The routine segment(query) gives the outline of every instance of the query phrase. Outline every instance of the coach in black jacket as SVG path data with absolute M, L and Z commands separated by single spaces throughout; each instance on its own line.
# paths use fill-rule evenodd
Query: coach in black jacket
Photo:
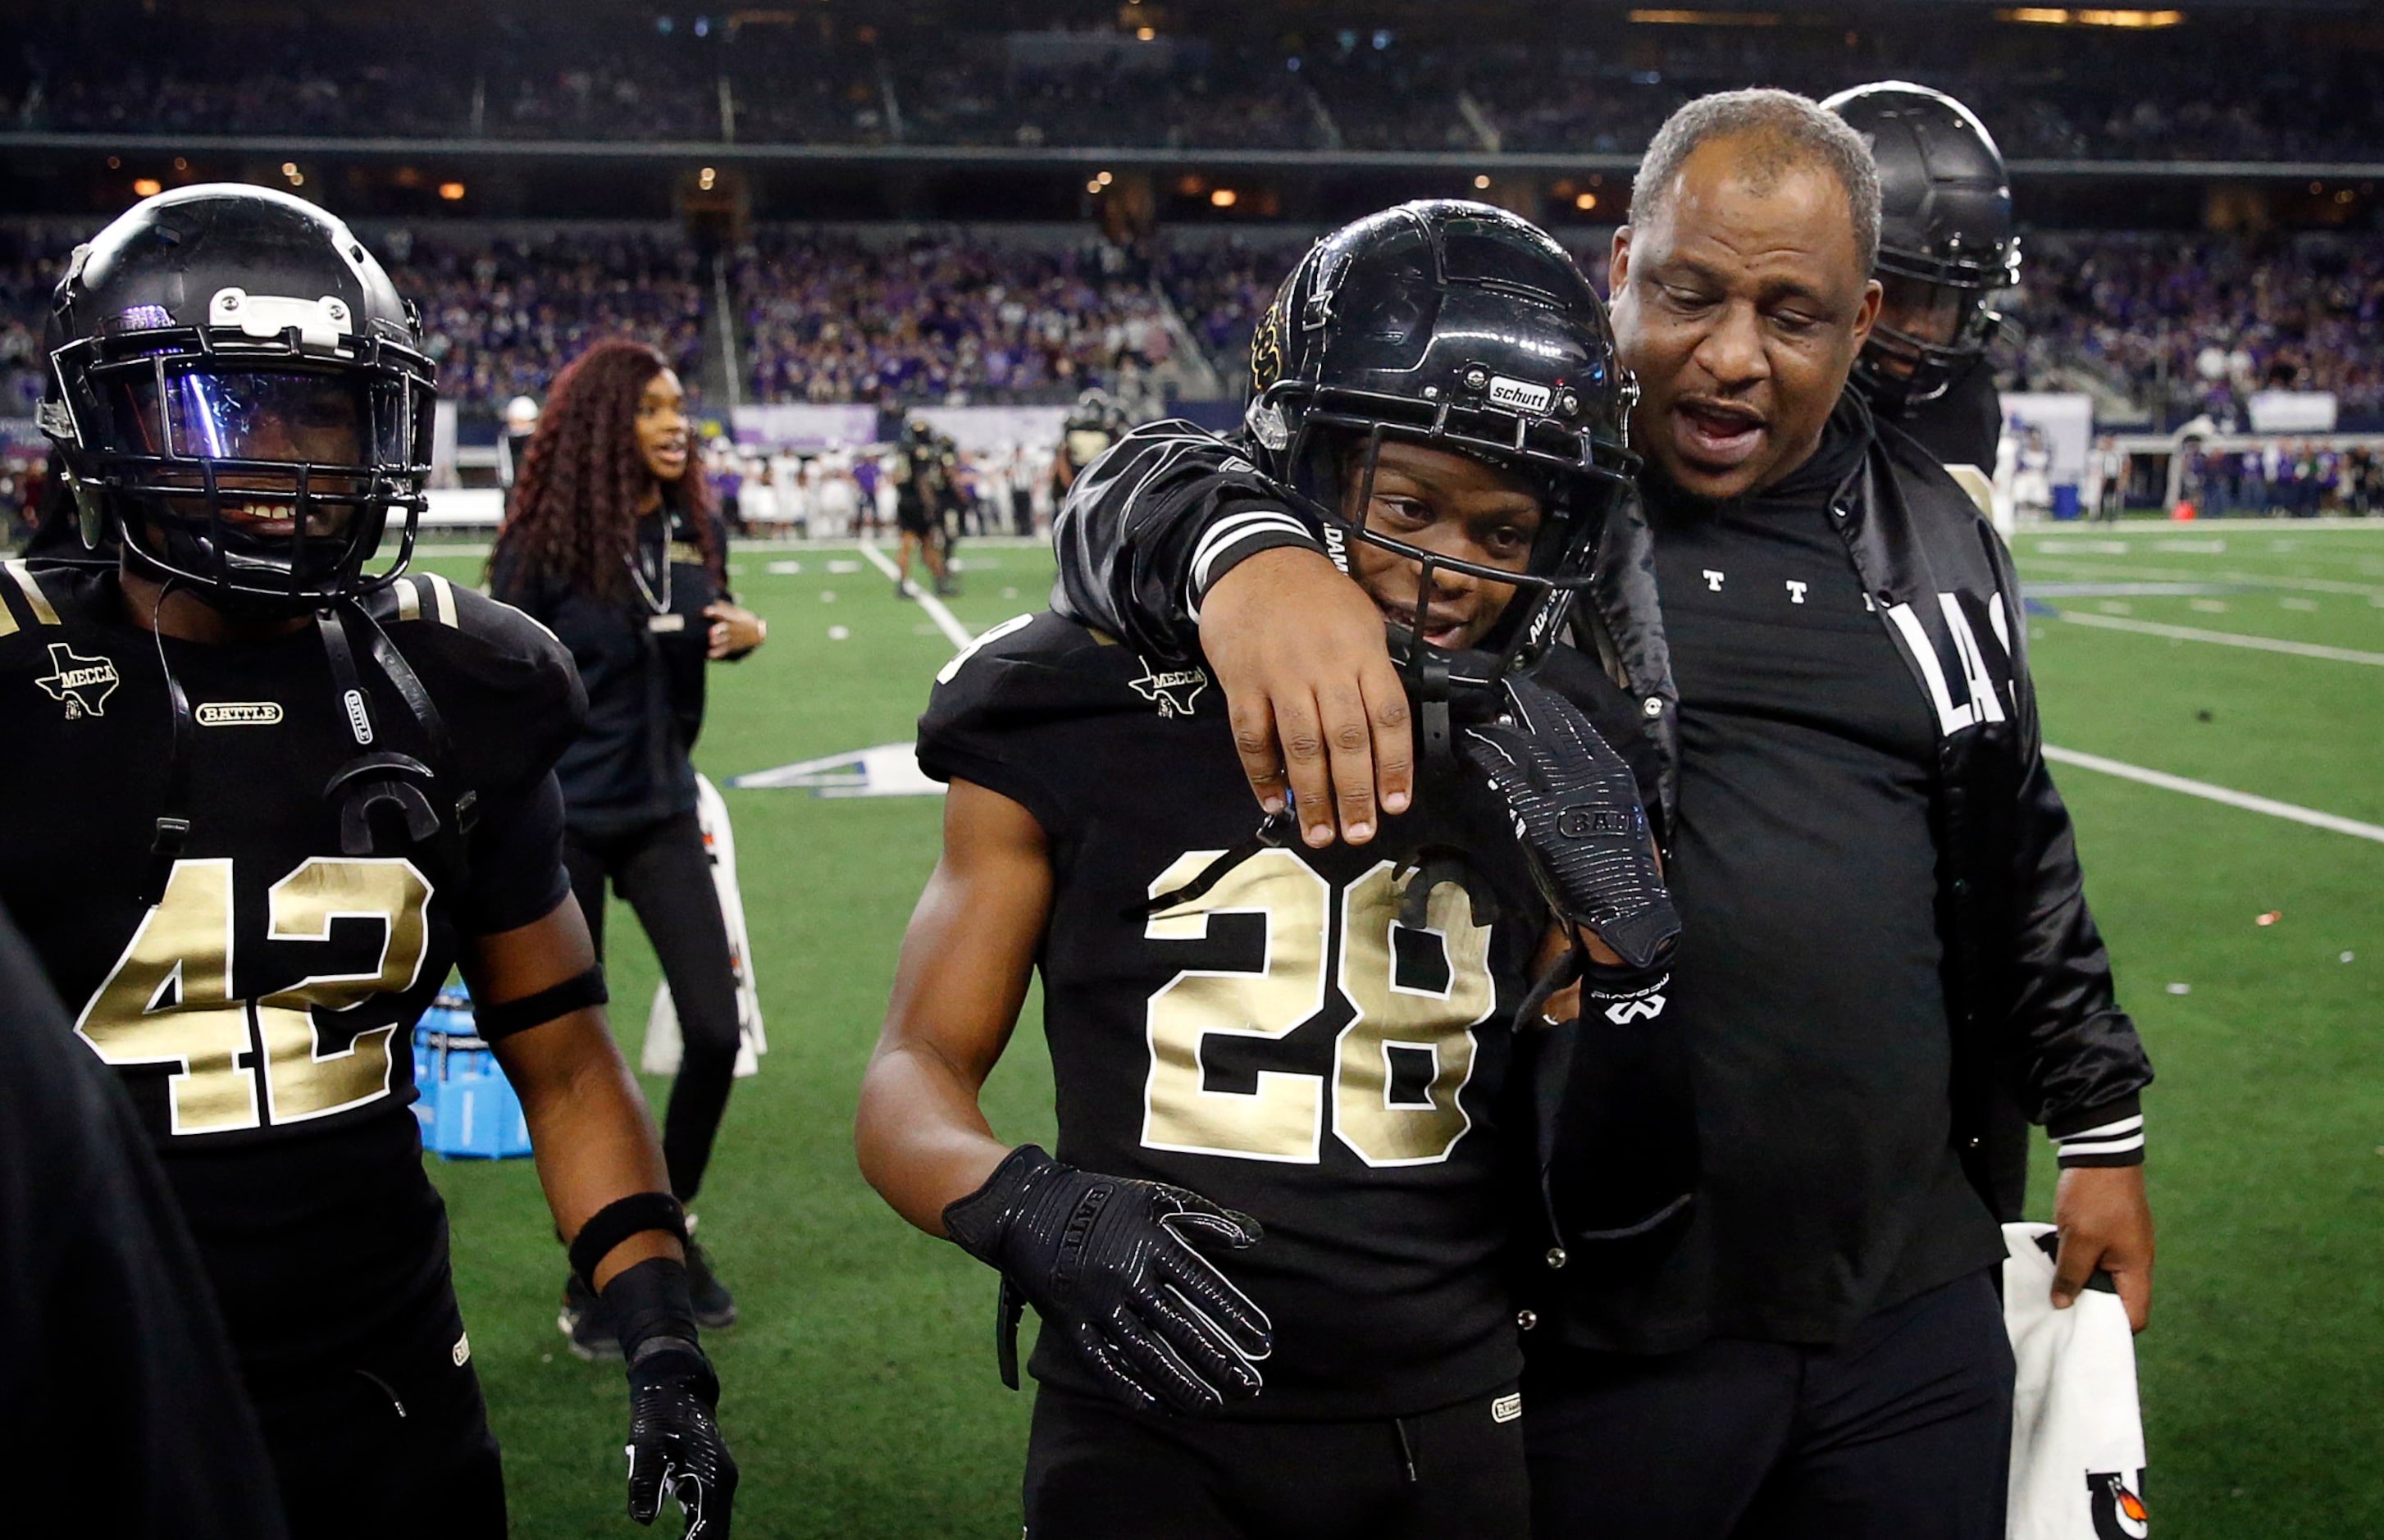
M 1877 180 L 1860 141 L 1803 97 L 1737 92 L 1684 106 L 1650 147 L 1611 266 L 1619 345 L 1644 387 L 1633 439 L 1648 458 L 1645 517 L 1613 521 L 1580 639 L 1636 697 L 1666 770 L 1659 815 L 1685 935 L 1672 1011 L 1695 1054 L 1705 1175 L 1688 1230 L 1653 1262 L 1549 1252 L 1527 1327 L 1534 1367 L 1525 1393 L 1538 1525 L 1547 1535 L 2001 1535 L 2011 1368 L 1988 1272 L 2003 1254 L 1977 1158 L 1986 1095 L 2000 1077 L 2062 1144 L 2060 1297 L 2107 1269 L 2140 1326 L 2148 1307 L 2153 1230 L 2141 1180 L 2140 1091 L 2152 1076 L 2083 900 L 2067 816 L 2043 766 L 2017 582 L 2000 541 L 1942 467 L 1843 388 L 1876 310 Z M 1242 497 L 1141 500 L 1128 520 L 1095 469 L 1061 515 L 1059 607 L 1162 656 L 1197 638 L 1225 691 L 1260 796 L 1294 792 L 1310 842 L 1370 837 L 1375 799 L 1397 807 L 1409 780 L 1404 702 L 1373 615 L 1295 521 Z

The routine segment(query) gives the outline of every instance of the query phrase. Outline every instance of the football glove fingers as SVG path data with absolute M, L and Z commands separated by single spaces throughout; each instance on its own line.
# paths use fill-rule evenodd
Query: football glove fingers
M 694 1344 L 664 1341 L 649 1343 L 647 1352 L 629 1366 L 631 1427 L 627 1445 L 629 1516 L 639 1524 L 651 1525 L 659 1514 L 665 1493 L 677 1502 L 687 1521 L 685 1540 L 728 1540 L 739 1472 L 714 1422 L 719 1386 L 709 1363 Z
M 1046 1321 L 1061 1328 L 1099 1375 L 1133 1403 L 1198 1411 L 1258 1395 L 1263 1382 L 1250 1360 L 1271 1350 L 1271 1327 L 1263 1313 L 1223 1277 L 1181 1232 L 1197 1230 L 1237 1249 L 1256 1243 L 1262 1234 L 1258 1223 L 1178 1187 L 1083 1172 L 1030 1145 L 1012 1151 L 982 1189 L 945 1210 L 946 1230 L 963 1248 L 998 1268 Z
M 1496 720 L 1466 728 L 1459 752 L 1504 801 L 1558 917 L 1591 929 L 1633 970 L 1653 969 L 1667 956 L 1682 927 L 1658 868 L 1648 823 L 1631 768 L 1573 703 L 1528 677 L 1511 677 L 1503 682 L 1508 708 Z

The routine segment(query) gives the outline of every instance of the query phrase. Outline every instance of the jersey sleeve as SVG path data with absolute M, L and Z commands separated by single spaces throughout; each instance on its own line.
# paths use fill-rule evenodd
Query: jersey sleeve
M 470 937 L 489 936 L 518 928 L 550 914 L 573 891 L 564 859 L 565 806 L 558 780 L 550 769 L 529 784 L 503 790 L 483 801 L 471 838 L 470 880 L 457 914 L 458 930 Z
M 1198 654 L 1199 604 L 1211 584 L 1234 565 L 1262 550 L 1289 544 L 1322 551 L 1319 533 L 1237 444 L 1183 420 L 1149 424 L 1129 433 L 1076 477 L 1055 518 L 1054 541 L 1059 563 L 1051 603 L 1058 614 L 1122 639 L 1144 655 L 1179 662 Z
M 918 728 L 917 757 L 923 772 L 937 781 L 969 780 L 1024 805 L 1054 840 L 1067 838 L 1074 827 L 1067 780 L 1074 761 L 1065 724 L 1084 716 L 1087 697 L 1076 652 L 1100 645 L 1084 629 L 1052 614 L 1019 617 L 989 631 L 940 672 Z

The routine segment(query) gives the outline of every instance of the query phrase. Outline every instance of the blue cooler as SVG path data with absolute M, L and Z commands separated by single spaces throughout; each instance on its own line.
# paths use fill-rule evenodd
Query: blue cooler
M 419 1095 L 414 1110 L 422 1125 L 424 1147 L 447 1158 L 506 1159 L 531 1154 L 530 1137 L 522 1107 L 486 1042 L 478 1036 L 469 994 L 459 982 L 437 995 L 416 1025 L 414 1037 L 415 1077 Z

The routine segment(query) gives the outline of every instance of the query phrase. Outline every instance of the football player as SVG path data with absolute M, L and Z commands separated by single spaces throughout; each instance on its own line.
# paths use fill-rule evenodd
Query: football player
M 1277 298 L 1247 437 L 1220 441 L 1179 421 L 1135 432 L 1077 478 L 1073 498 L 1239 505 L 1253 530 L 1296 503 L 1324 520 L 1406 659 L 1429 747 L 1419 797 L 1366 847 L 1304 848 L 1272 816 L 1253 838 L 1233 729 L 1207 674 L 1051 612 L 999 626 L 941 673 L 918 740 L 922 765 L 950 783 L 942 858 L 911 923 L 884 1034 L 865 1081 L 856 1136 L 864 1172 L 899 1212 L 1002 1273 L 1006 1335 L 1023 1300 L 1042 1317 L 1024 1511 L 1033 1536 L 1521 1536 L 1526 1529 L 1516 1314 L 1498 1261 L 1510 1232 L 1498 1190 L 1503 1161 L 1533 1161 L 1507 1099 L 1510 1062 L 1555 1045 L 1615 1067 L 1660 1034 L 1662 964 L 1674 932 L 1633 773 L 1590 726 L 1627 727 L 1634 707 L 1593 669 L 1531 675 L 1602 541 L 1633 463 L 1619 437 L 1629 392 L 1596 293 L 1552 240 L 1519 218 L 1475 204 L 1411 204 L 1356 223 L 1313 248 Z M 976 1100 L 1039 968 L 1058 1093 L 1058 1155 L 998 1138 Z M 1624 1233 L 1676 1209 L 1684 1189 L 1655 1128 L 1633 1153 L 1646 1213 L 1545 1187 L 1558 1236 Z M 1567 1020 L 1520 1040 L 1509 1021 Z
M 895 590 L 897 599 L 909 597 L 909 576 L 914 552 L 924 554 L 936 594 L 948 597 L 954 591 L 947 565 L 948 532 L 945 520 L 953 498 L 953 466 L 945 442 L 924 416 L 907 419 L 900 436 L 892 464 L 897 497 L 897 525 L 900 539 Z
M 1876 274 L 1884 290 L 1879 317 L 1855 364 L 1852 378 L 1877 415 L 1914 437 L 1978 497 L 1994 466 L 2003 418 L 1987 351 L 2004 323 L 1988 301 L 2018 282 L 2020 255 L 2005 162 L 1988 130 L 1966 106 L 1941 92 L 1900 81 L 1852 87 L 1821 103 L 1862 134 L 1872 149 L 1881 186 L 1881 217 Z
M 459 963 L 532 1129 L 540 1177 L 572 1259 L 618 1322 L 630 1382 L 629 1512 L 649 1523 L 668 1490 L 704 1540 L 727 1534 L 736 1472 L 713 1420 L 718 1385 L 693 1328 L 682 1257 L 683 1225 L 644 1106 L 605 1029 L 602 983 L 560 857 L 561 804 L 550 766 L 575 731 L 583 698 L 566 652 L 522 615 L 430 575 L 400 577 L 423 503 L 435 392 L 415 312 L 343 224 L 294 196 L 242 186 L 198 185 L 143 201 L 76 252 L 54 299 L 43 427 L 58 449 L 88 540 L 121 536 L 116 568 L 0 568 L 0 795 L 27 815 L 0 824 L 0 899 L 18 914 L 91 1053 L 116 1069 L 149 1124 L 198 1247 L 258 1415 L 296 1536 L 503 1535 L 506 1521 L 500 1468 L 450 1278 L 444 1208 L 422 1170 L 409 1035 L 432 993 Z M 364 575 L 395 515 L 401 553 L 390 572 Z
M 1062 437 L 1050 468 L 1050 491 L 1055 505 L 1064 498 L 1080 474 L 1126 432 L 1125 414 L 1104 391 L 1094 388 L 1082 392 L 1062 425 Z

